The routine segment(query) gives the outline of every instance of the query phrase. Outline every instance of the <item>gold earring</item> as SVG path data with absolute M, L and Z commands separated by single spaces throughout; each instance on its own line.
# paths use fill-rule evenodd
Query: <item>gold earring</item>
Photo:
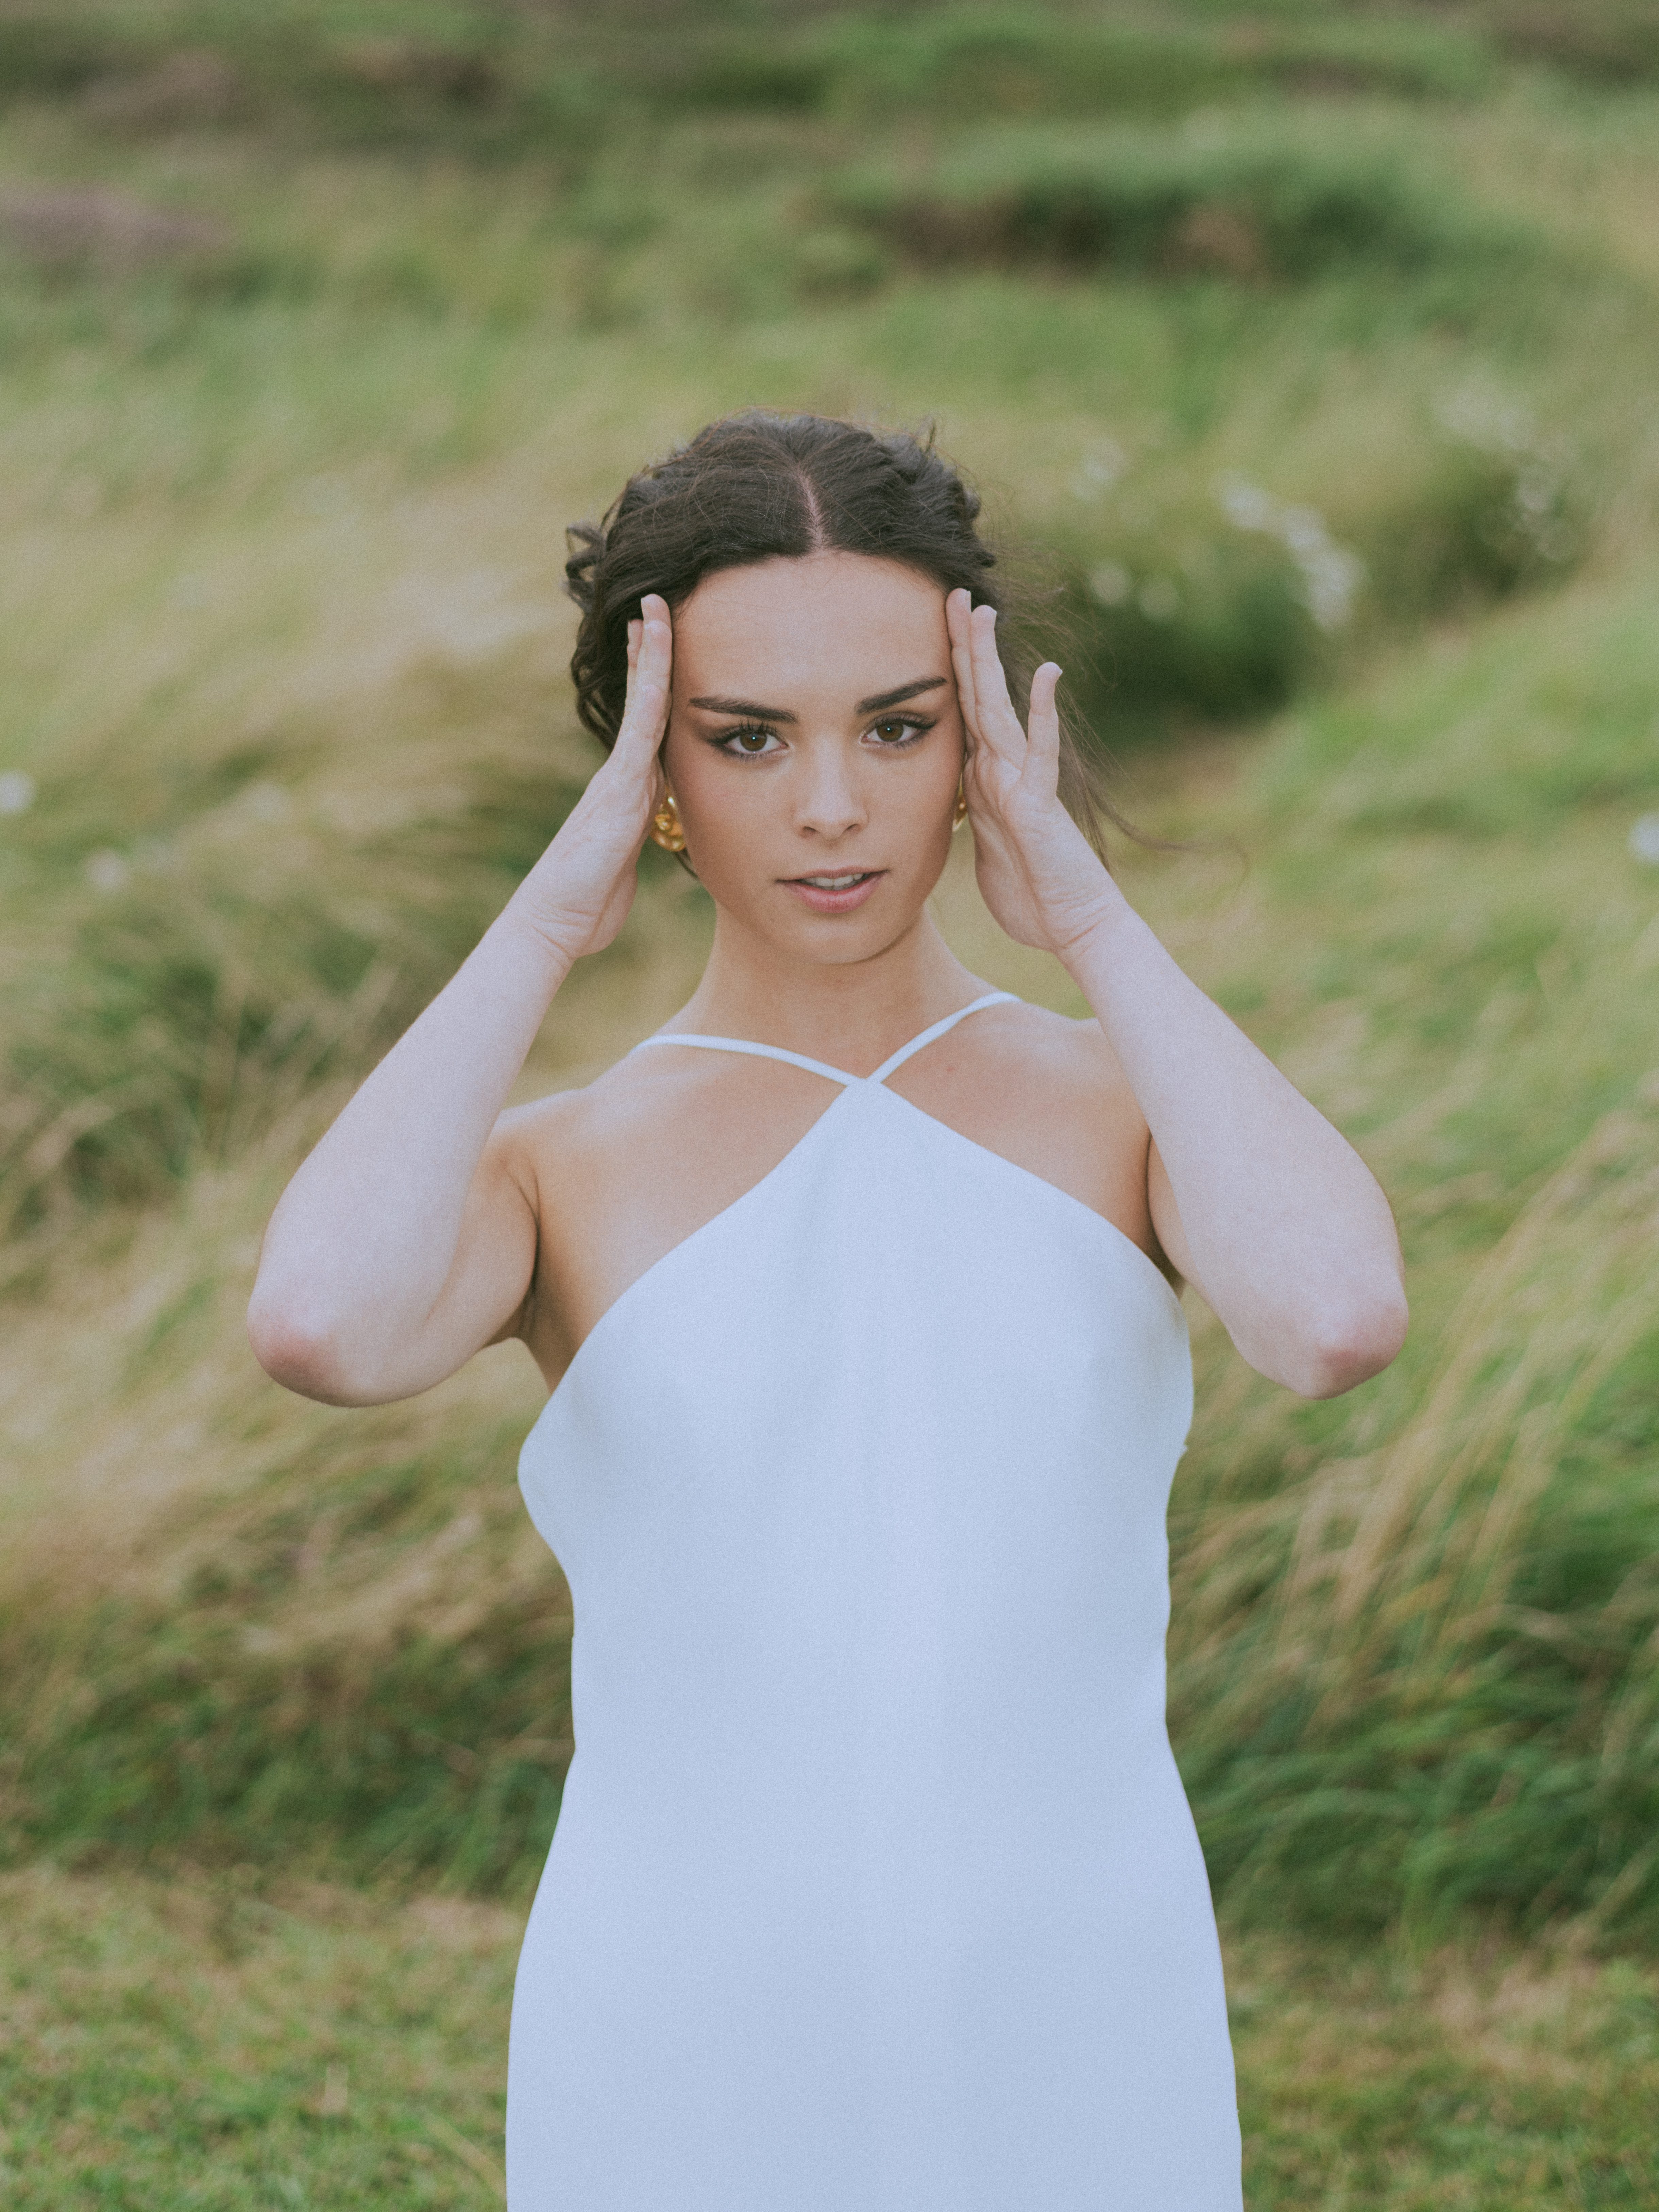
M 969 804 L 965 792 L 965 777 L 960 781 L 952 817 L 952 831 L 957 830 L 969 817 Z
M 685 849 L 686 839 L 673 794 L 668 793 L 652 817 L 648 834 L 652 842 L 665 851 L 678 854 Z

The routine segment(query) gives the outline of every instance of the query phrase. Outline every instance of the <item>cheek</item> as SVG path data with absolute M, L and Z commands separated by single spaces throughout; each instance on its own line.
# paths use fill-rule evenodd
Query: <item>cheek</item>
M 775 789 L 769 794 L 765 787 L 773 779 L 736 770 L 695 738 L 675 744 L 672 736 L 662 754 L 665 775 L 677 799 L 699 873 L 707 884 L 732 885 L 768 842 L 760 834 L 781 802 Z
M 662 749 L 663 769 L 669 787 L 673 791 L 684 815 L 709 821 L 720 811 L 716 802 L 724 782 L 730 780 L 719 775 L 721 763 L 715 761 L 706 746 L 695 738 L 678 737 L 672 731 Z
M 933 733 L 925 761 L 917 761 L 915 772 L 905 779 L 907 799 L 917 815 L 931 817 L 941 810 L 950 811 L 953 807 L 966 757 L 959 726 L 948 730 L 941 727 Z
M 948 782 L 953 793 L 965 766 L 966 756 L 965 735 L 959 720 L 953 718 L 948 728 L 942 727 L 938 734 L 944 741 L 939 749 L 941 758 L 939 764 L 942 779 Z
M 659 757 L 665 777 L 677 793 L 690 787 L 694 781 L 697 763 L 696 757 L 696 748 L 676 729 L 672 720 L 660 749 Z

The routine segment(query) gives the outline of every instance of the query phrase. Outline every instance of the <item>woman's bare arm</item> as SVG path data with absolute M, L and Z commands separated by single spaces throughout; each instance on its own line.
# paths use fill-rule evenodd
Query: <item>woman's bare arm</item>
M 1338 1395 L 1387 1366 L 1403 1343 L 1407 1314 L 1397 1235 L 1385 1196 L 1352 1147 L 1182 971 L 1113 884 L 1091 927 L 1058 950 L 1113 1045 L 1152 1132 L 1148 1194 L 1153 1224 L 1167 1256 L 1216 1310 L 1241 1354 L 1261 1372 L 1310 1398 Z
M 1123 896 L 1058 800 L 1059 731 L 1054 701 L 1060 670 L 1048 663 L 1033 682 L 1029 738 L 1013 711 L 995 645 L 994 615 L 957 592 L 948 602 L 956 678 L 971 743 L 966 780 L 981 887 L 997 920 L 1018 940 L 1054 951 L 1085 994 L 1126 1074 L 1152 1134 L 1148 1194 L 1154 1226 L 1169 1258 L 1213 1307 L 1243 1356 L 1261 1372 L 1311 1398 L 1337 1395 L 1388 1365 L 1403 1341 L 1407 1316 L 1398 1242 L 1387 1199 L 1352 1146 L 1185 975 Z
M 667 713 L 672 639 L 667 605 L 653 594 L 630 632 L 629 702 L 617 743 L 557 836 L 460 969 L 362 1085 L 291 1181 L 269 1224 L 247 1320 L 254 1352 L 272 1377 L 300 1393 L 335 1403 L 377 1403 L 428 1389 L 503 1332 L 524 1303 L 536 1261 L 537 1224 L 532 1193 L 522 1187 L 495 1123 L 554 997 L 575 960 L 614 939 L 631 903 L 636 862 L 660 783 L 656 758 Z

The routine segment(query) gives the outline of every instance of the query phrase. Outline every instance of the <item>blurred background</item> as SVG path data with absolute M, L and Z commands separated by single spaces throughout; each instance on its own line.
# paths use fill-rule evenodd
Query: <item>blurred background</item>
M 706 418 L 751 402 L 938 427 L 1037 600 L 1129 811 L 1185 851 L 1121 851 L 1129 890 L 1193 972 L 1360 1146 L 1400 1212 L 1416 1321 L 1396 1368 L 1344 1400 L 1307 1406 L 1259 1381 L 1195 1311 L 1200 1413 L 1172 1505 L 1171 1721 L 1224 1917 L 1255 2207 L 1659 2206 L 1659 9 L 1646 0 L 1098 0 L 1018 7 L 525 0 L 0 0 L 0 2179 L 17 2208 L 469 2205 L 494 2200 L 513 1954 L 568 1759 L 567 1594 L 516 1498 L 514 1458 L 541 1393 L 515 1346 L 410 1405 L 342 1413 L 283 1396 L 253 1366 L 240 1326 L 263 1218 L 303 1149 L 508 895 L 597 758 L 571 713 L 562 531 Z M 678 1006 L 708 940 L 703 895 L 651 852 L 628 933 L 562 994 L 524 1089 L 581 1082 Z M 1079 1012 L 1060 969 L 999 938 L 958 854 L 939 898 L 946 933 L 988 978 Z

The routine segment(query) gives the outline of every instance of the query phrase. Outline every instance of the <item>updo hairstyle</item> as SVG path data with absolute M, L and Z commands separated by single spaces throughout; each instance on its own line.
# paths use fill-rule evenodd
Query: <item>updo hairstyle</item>
M 997 558 L 978 535 L 979 497 L 928 440 L 823 416 L 745 410 L 709 424 L 684 446 L 635 474 L 602 520 L 570 528 L 566 590 L 582 611 L 571 667 L 580 722 L 609 750 L 621 726 L 627 689 L 627 627 L 651 592 L 677 610 L 709 574 L 769 560 L 835 550 L 895 561 L 933 580 L 943 593 L 965 587 L 975 603 L 1007 611 L 1006 591 L 992 575 Z M 1062 714 L 1060 796 L 1103 859 L 1105 822 L 1130 828 L 1097 790 L 1091 767 Z M 1015 705 L 1024 717 L 1035 659 L 1018 633 L 999 641 Z

